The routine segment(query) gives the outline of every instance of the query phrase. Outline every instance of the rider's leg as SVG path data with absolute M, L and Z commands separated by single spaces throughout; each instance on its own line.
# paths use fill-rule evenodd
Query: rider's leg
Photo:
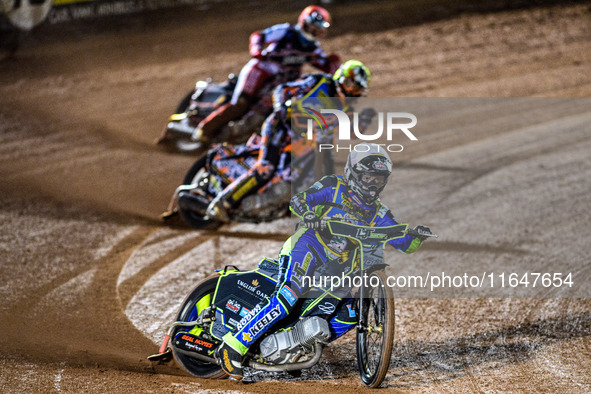
M 257 59 L 253 59 L 244 66 L 239 75 L 237 83 L 230 102 L 219 108 L 201 121 L 197 127 L 195 134 L 205 142 L 213 136 L 217 130 L 227 123 L 241 117 L 247 113 L 249 109 L 256 101 L 260 90 L 272 75 L 266 70 L 261 68 Z
M 279 124 L 271 115 L 263 125 L 261 133 L 261 143 L 258 160 L 255 165 L 229 185 L 211 202 L 207 210 L 208 216 L 217 218 L 220 221 L 225 222 L 229 221 L 228 209 L 237 205 L 241 199 L 250 193 L 257 190 L 270 180 L 273 175 L 281 157 L 281 150 L 285 142 L 287 134 L 287 130 L 278 127 Z
M 222 222 L 228 222 L 230 219 L 227 210 L 237 204 L 246 195 L 258 189 L 268 181 L 273 173 L 274 167 L 271 163 L 263 162 L 258 162 L 250 170 L 238 178 L 228 186 L 212 200 L 207 210 L 208 216 L 215 217 Z
M 175 217 L 178 216 L 178 209 L 176 196 L 173 196 L 170 201 L 166 211 L 162 212 L 159 216 L 161 220 L 166 221 L 170 220 L 170 219 Z
M 288 316 L 300 296 L 306 292 L 310 283 L 303 278 L 312 273 L 318 263 L 317 259 L 321 254 L 317 252 L 323 249 L 313 231 L 302 228 L 285 242 L 279 256 L 280 270 L 278 284 L 273 294 L 265 301 L 255 307 L 250 314 L 244 317 L 239 323 L 236 331 L 227 333 L 223 338 L 224 342 L 216 354 L 222 361 L 222 367 L 227 374 L 236 378 L 242 374 L 241 364 L 235 360 L 240 360 L 246 353 L 251 345 L 255 342 L 276 323 Z
M 331 337 L 328 342 L 331 342 L 340 337 L 355 327 L 358 323 L 358 319 L 355 304 L 355 300 L 352 298 L 347 298 L 340 303 L 335 316 L 329 321 L 329 325 L 331 333 Z
M 229 122 L 240 118 L 248 112 L 253 100 L 246 96 L 241 96 L 235 104 L 227 103 L 217 109 L 200 122 L 195 133 L 195 139 L 199 139 L 204 142 L 208 142 L 220 128 Z

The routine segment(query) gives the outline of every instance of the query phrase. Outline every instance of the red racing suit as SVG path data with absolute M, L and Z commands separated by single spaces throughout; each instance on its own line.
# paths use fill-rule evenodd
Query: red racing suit
M 275 86 L 279 84 L 297 79 L 301 76 L 302 68 L 305 64 L 309 64 L 326 73 L 334 73 L 340 65 L 340 58 L 336 55 L 328 56 L 320 47 L 319 42 L 306 39 L 295 26 L 285 23 L 272 26 L 268 28 L 251 34 L 249 48 L 252 58 L 241 70 L 231 103 L 235 105 L 242 94 L 252 98 L 259 98 L 261 88 L 268 84 Z

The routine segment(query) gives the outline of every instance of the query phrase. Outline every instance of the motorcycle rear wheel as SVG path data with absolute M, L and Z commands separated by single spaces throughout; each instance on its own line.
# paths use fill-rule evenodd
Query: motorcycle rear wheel
M 171 345 L 173 356 L 175 361 L 182 369 L 195 377 L 209 379 L 218 379 L 228 377 L 221 368 L 216 364 L 210 363 L 191 357 L 185 353 L 179 352 L 175 346 L 174 339 L 179 332 L 183 331 L 187 331 L 191 328 L 179 327 L 173 331 L 171 338 Z M 196 315 L 195 307 L 198 301 L 208 294 L 213 298 L 218 280 L 220 276 L 216 275 L 206 278 L 197 285 L 185 299 L 181 305 L 176 317 L 176 321 L 190 321 L 189 316 Z
M 365 322 L 362 327 L 358 327 L 356 342 L 358 367 L 363 384 L 371 388 L 376 388 L 383 382 L 388 370 L 392 351 L 395 327 L 395 308 L 392 290 L 386 283 L 386 275 L 383 270 L 371 272 L 368 283 L 374 284 L 376 280 L 371 277 L 377 277 L 377 285 L 365 288 L 365 297 L 360 301 L 363 305 L 360 321 Z
M 207 154 L 205 154 L 200 157 L 191 167 L 187 172 L 183 180 L 183 184 L 192 184 L 195 179 L 196 176 L 201 169 L 205 167 L 207 156 Z

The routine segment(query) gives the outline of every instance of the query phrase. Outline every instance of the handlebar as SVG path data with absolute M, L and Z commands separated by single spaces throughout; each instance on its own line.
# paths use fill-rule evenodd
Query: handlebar
M 438 238 L 438 235 L 433 233 L 427 232 L 426 232 L 419 230 L 412 229 L 408 228 L 406 233 L 409 235 L 417 237 L 421 236 L 422 237 L 427 237 Z
M 318 231 L 324 231 L 328 230 L 331 234 L 344 236 L 355 240 L 363 244 L 370 244 L 380 242 L 385 242 L 391 239 L 403 237 L 407 234 L 416 237 L 429 237 L 438 238 L 438 235 L 428 232 L 409 228 L 407 224 L 400 224 L 392 226 L 378 227 L 356 225 L 340 220 L 328 219 L 320 219 Z M 305 221 L 300 221 L 297 225 L 307 227 Z

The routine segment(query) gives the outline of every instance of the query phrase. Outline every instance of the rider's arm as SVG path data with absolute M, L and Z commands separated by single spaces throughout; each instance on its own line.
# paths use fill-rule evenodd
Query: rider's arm
M 297 87 L 292 83 L 286 83 L 278 86 L 273 90 L 272 97 L 274 112 L 280 112 L 281 109 L 283 109 L 286 102 L 297 93 Z M 285 114 L 279 113 L 280 116 Z
M 403 237 L 395 239 L 388 241 L 388 245 L 389 244 L 396 249 L 406 254 L 412 253 L 418 250 L 422 246 L 423 241 L 416 237 L 407 234 Z M 378 219 L 376 222 L 377 227 L 398 225 L 398 223 L 389 209 L 385 206 L 381 206 L 378 215 Z
M 313 211 L 315 207 L 327 202 L 331 201 L 334 195 L 334 191 L 337 184 L 337 179 L 335 175 L 330 175 L 324 177 L 309 188 L 304 191 L 300 192 L 293 196 L 290 202 L 290 209 L 294 214 L 300 218 L 303 218 L 304 212 Z
M 333 74 L 335 73 L 341 64 L 341 59 L 339 55 L 333 54 L 328 55 L 321 49 L 319 47 L 315 53 L 314 59 L 311 64 L 313 66 L 326 73 Z
M 249 49 L 250 53 L 253 58 L 261 59 L 263 58 L 262 51 L 264 47 L 264 34 L 260 31 L 256 31 L 251 34 L 249 41 Z
M 289 23 L 285 23 L 272 26 L 260 31 L 256 31 L 250 35 L 249 48 L 251 56 L 262 60 L 267 56 L 272 56 L 283 49 L 278 47 L 278 42 L 286 35 L 290 28 Z
M 259 144 L 259 153 L 257 161 L 253 167 L 249 172 L 256 170 L 260 175 L 267 172 L 270 174 L 274 171 L 279 161 L 281 150 L 284 146 L 288 137 L 286 129 L 274 119 L 270 118 L 262 124 L 261 133 L 261 138 Z
M 306 75 L 297 80 L 285 83 L 278 86 L 273 90 L 272 99 L 275 112 L 277 112 L 285 106 L 286 102 L 294 97 L 300 98 L 301 97 L 315 86 L 318 80 L 316 76 L 309 74 L 311 75 Z

